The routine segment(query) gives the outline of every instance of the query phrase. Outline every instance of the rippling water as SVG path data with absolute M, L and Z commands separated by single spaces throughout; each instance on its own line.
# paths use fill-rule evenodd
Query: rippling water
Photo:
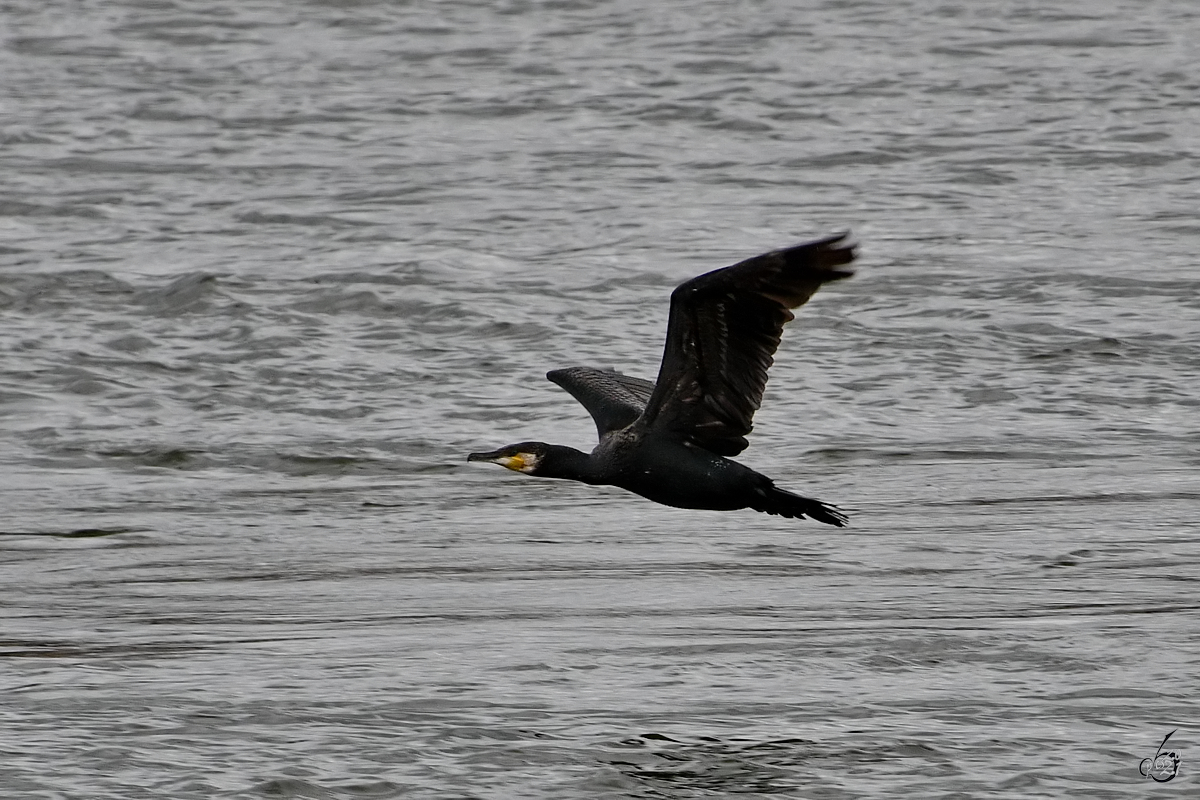
M 1167 792 L 1192 783 L 1198 713 L 1200 350 L 1200 83 L 1194 67 L 1200 12 L 1189 0 L 958 4 L 942 2 L 602 2 L 16 2 L 0 9 L 0 375 L 3 783 L 10 798 L 488 797 L 1135 797 L 1139 764 L 1172 728 L 1184 767 Z M 688 276 L 844 227 L 862 242 L 859 277 L 824 289 L 788 329 L 746 461 L 792 488 L 850 510 L 847 531 L 753 514 L 674 511 L 612 489 L 528 479 L 464 462 L 466 452 L 532 438 L 589 447 L 595 432 L 582 407 L 542 377 L 548 368 L 586 363 L 654 377 L 671 288 Z

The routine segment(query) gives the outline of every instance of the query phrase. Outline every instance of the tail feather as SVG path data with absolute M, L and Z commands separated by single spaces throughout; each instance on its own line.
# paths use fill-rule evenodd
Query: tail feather
M 817 500 L 800 496 L 785 490 L 771 486 L 758 490 L 761 499 L 749 507 L 757 511 L 789 518 L 807 518 L 838 527 L 846 527 L 849 518 L 836 507 Z

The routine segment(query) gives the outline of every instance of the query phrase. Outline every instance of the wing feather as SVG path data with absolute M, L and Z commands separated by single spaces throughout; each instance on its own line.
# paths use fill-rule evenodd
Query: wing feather
M 774 354 L 780 343 L 783 326 L 795 317 L 790 310 L 804 304 L 823 283 L 848 277 L 854 273 L 841 267 L 854 261 L 854 248 L 844 233 L 808 243 L 767 253 L 687 281 L 673 292 L 663 362 L 639 423 L 650 430 L 669 431 L 698 446 L 727 457 L 738 454 L 749 444 L 744 437 L 752 430 L 753 415 L 759 408 Z
M 550 371 L 546 377 L 567 391 L 586 408 L 595 421 L 599 437 L 630 425 L 641 416 L 655 386 L 653 382 L 603 369 L 577 366 Z

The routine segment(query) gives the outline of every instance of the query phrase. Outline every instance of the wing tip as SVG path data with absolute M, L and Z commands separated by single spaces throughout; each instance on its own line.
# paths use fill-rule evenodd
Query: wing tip
M 857 257 L 858 243 L 851 238 L 851 231 L 845 230 L 824 237 L 777 250 L 766 255 L 778 257 L 790 269 L 800 268 L 811 271 L 809 275 L 822 283 L 841 280 L 854 276 L 855 270 L 851 268 L 839 269 L 854 262 Z

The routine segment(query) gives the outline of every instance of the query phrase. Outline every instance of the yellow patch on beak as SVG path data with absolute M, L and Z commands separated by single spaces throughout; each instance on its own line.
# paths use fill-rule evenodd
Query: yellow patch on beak
M 516 454 L 512 456 L 502 457 L 497 460 L 497 463 L 513 471 L 522 471 L 525 467 L 526 463 L 522 454 Z

